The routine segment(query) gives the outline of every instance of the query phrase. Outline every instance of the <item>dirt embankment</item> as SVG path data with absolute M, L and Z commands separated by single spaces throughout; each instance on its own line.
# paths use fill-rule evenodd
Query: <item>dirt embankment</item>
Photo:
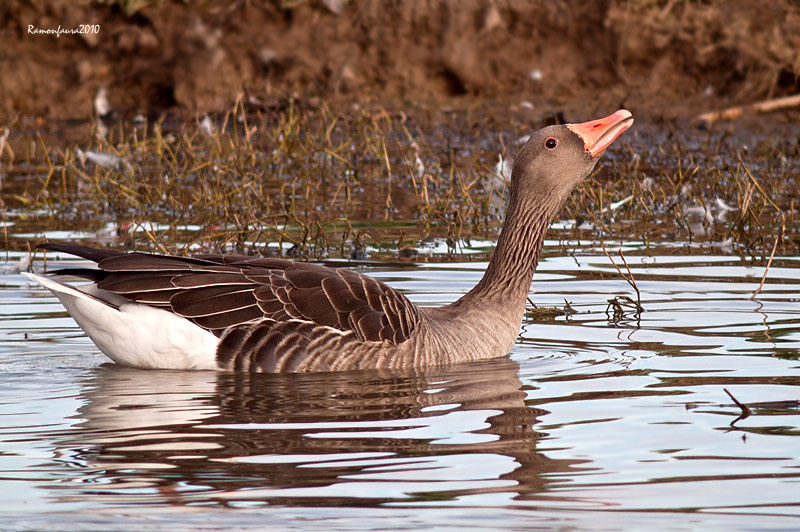
M 100 88 L 105 88 L 112 108 L 133 112 L 187 111 L 191 113 L 227 109 L 240 93 L 261 102 L 287 95 L 345 101 L 439 101 L 462 97 L 482 97 L 578 108 L 620 104 L 673 116 L 702 109 L 800 91 L 800 5 L 787 0 L 774 2 L 712 0 L 701 2 L 602 0 L 594 3 L 533 0 L 404 1 L 290 0 L 267 2 L 181 2 L 165 0 L 41 1 L 12 0 L 0 6 L 0 89 L 4 121 L 23 115 L 59 118 L 88 118 L 95 112 L 93 102 Z M 52 35 L 40 31 L 79 28 L 81 24 L 98 25 L 99 33 Z

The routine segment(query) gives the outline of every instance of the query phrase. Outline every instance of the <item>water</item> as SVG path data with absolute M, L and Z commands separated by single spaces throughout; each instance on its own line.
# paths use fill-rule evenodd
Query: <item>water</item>
M 563 306 L 566 298 L 577 313 L 525 324 L 510 357 L 482 363 L 407 372 L 361 372 L 318 375 L 238 375 L 209 372 L 142 371 L 109 365 L 50 295 L 12 272 L 0 277 L 0 526 L 4 530 L 600 530 L 800 530 L 800 363 L 800 257 L 775 257 L 760 295 L 750 301 L 765 269 L 738 258 L 678 245 L 645 253 L 633 242 L 623 248 L 642 295 L 643 314 L 628 305 L 615 314 L 608 299 L 636 295 L 600 251 L 579 247 L 573 257 L 552 256 L 541 263 L 531 294 L 537 306 Z M 366 269 L 422 304 L 441 304 L 456 299 L 478 280 L 486 263 L 468 262 Z M 724 389 L 751 406 L 751 415 L 744 418 Z

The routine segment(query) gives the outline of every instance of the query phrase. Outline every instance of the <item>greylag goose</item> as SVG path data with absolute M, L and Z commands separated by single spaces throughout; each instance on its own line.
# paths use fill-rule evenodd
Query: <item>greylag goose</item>
M 76 255 L 97 263 L 97 268 L 76 268 L 54 271 L 55 276 L 69 274 L 94 281 L 75 288 L 46 275 L 25 274 L 53 292 L 99 349 L 118 364 L 145 368 L 206 369 L 259 372 L 299 372 L 418 367 L 506 356 L 518 335 L 530 286 L 550 220 L 561 210 L 570 192 L 591 173 L 601 153 L 634 122 L 630 111 L 620 110 L 605 118 L 582 123 L 548 126 L 534 133 L 519 151 L 514 162 L 506 220 L 485 273 L 475 288 L 453 303 L 442 307 L 416 307 L 402 294 L 377 280 L 350 270 L 275 258 L 226 255 L 168 256 L 97 249 L 78 245 L 47 243 L 40 248 Z

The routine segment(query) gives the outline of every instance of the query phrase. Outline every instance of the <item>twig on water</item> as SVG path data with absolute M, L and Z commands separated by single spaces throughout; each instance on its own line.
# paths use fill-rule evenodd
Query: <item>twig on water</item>
M 727 389 L 723 387 L 723 390 L 734 402 L 741 410 L 741 414 L 734 420 L 730 424 L 730 426 L 734 426 L 735 423 L 750 416 L 752 412 L 750 408 L 746 404 L 742 403 Z
M 769 269 L 771 265 L 779 242 L 783 237 L 785 229 L 785 224 L 783 224 L 781 228 L 781 232 L 776 238 L 774 243 L 765 269 L 762 276 L 760 283 L 758 287 L 750 298 L 751 301 L 755 299 L 761 291 L 765 282 Z
M 564 315 L 568 321 L 572 315 L 578 313 L 571 305 L 571 303 L 564 298 L 565 304 L 563 308 L 553 307 L 539 307 L 529 297 L 527 300 L 531 307 L 526 307 L 525 312 L 525 316 L 531 321 L 553 321 L 556 317 Z

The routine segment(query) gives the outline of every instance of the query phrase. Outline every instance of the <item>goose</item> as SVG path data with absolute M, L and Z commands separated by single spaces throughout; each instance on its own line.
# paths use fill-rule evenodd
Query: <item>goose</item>
M 598 120 L 545 127 L 535 132 L 519 150 L 513 165 L 509 204 L 504 225 L 482 279 L 460 299 L 442 307 L 417 307 L 398 291 L 370 277 L 351 270 L 270 257 L 206 254 L 184 257 L 101 249 L 66 243 L 44 243 L 38 247 L 95 261 L 97 268 L 68 268 L 45 274 L 24 273 L 52 292 L 100 351 L 118 364 L 143 368 L 215 370 L 245 372 L 310 372 L 434 366 L 507 356 L 518 336 L 527 298 L 549 223 L 564 205 L 570 192 L 592 172 L 600 155 L 633 124 L 632 113 L 623 109 Z M 92 281 L 75 286 L 63 282 L 58 278 L 69 275 Z

